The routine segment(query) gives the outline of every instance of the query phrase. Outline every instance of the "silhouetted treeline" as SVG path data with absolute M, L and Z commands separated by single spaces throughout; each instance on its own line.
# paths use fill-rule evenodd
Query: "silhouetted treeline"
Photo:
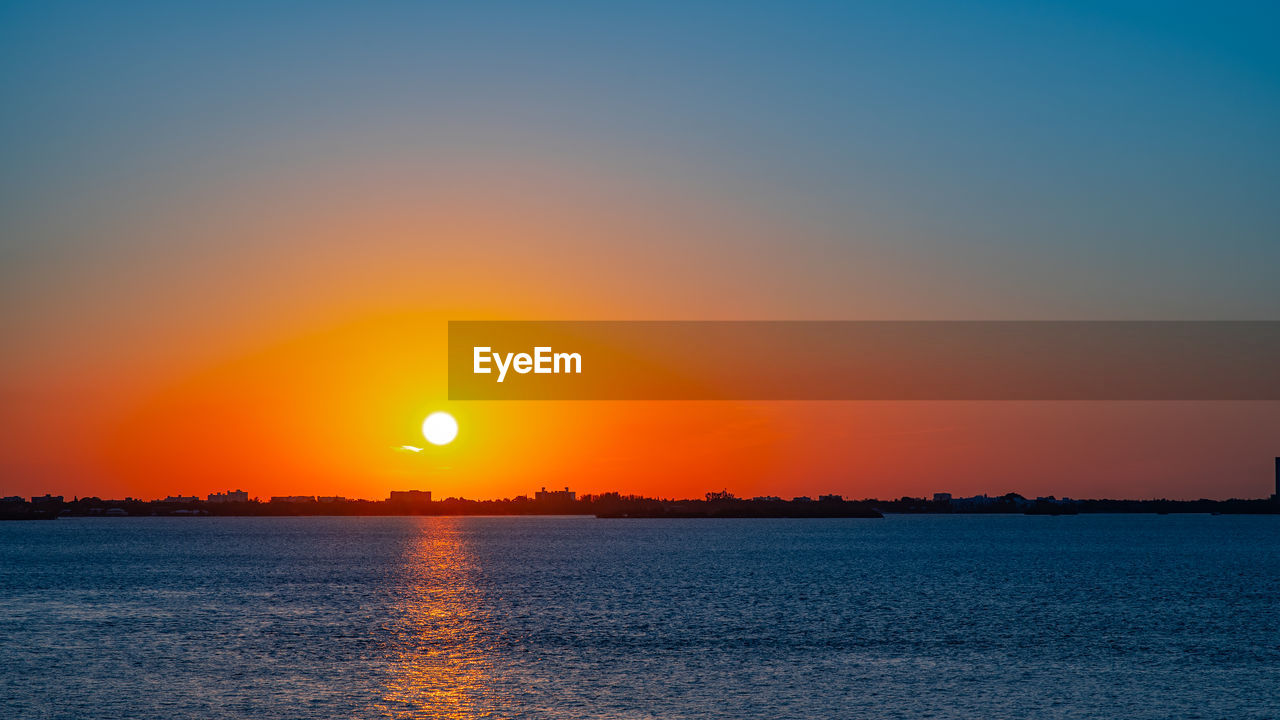
M 1067 499 L 1045 498 L 1027 499 L 1015 492 L 1000 496 L 935 500 L 908 497 L 887 501 L 876 500 L 871 503 L 882 511 L 892 513 L 973 514 L 994 514 L 1065 515 L 1107 513 L 1137 513 L 1160 514 L 1182 513 L 1255 514 L 1280 514 L 1280 504 L 1271 499 L 1187 500 L 1154 499 L 1148 500 L 1116 499 Z
M 664 499 L 614 493 L 542 500 L 523 497 L 499 500 L 472 500 L 461 498 L 412 502 L 349 500 L 298 502 L 177 502 L 89 498 L 28 500 L 16 498 L 0 499 L 0 519 L 46 519 L 61 516 L 83 517 L 148 516 L 333 516 L 592 515 L 609 518 L 879 517 L 884 513 L 1075 515 L 1089 513 L 1162 513 L 1280 514 L 1280 502 L 1257 499 L 1203 500 L 1154 500 L 1025 498 L 1013 492 L 1002 496 L 947 499 L 916 498 L 848 500 L 832 494 L 815 500 L 805 497 L 786 500 L 776 497 L 738 498 L 725 491 L 706 494 L 705 499 Z

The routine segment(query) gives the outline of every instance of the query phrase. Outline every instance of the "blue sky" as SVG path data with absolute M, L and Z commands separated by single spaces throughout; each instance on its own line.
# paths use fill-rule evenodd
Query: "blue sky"
M 385 144 L 531 148 L 610 167 L 609 173 L 681 174 L 683 181 L 725 186 L 804 211 L 832 226 L 855 226 L 947 266 L 942 283 L 1005 277 L 1010 289 L 1061 286 L 1039 311 L 1057 316 L 1115 310 L 1133 316 L 1271 317 L 1280 306 L 1272 271 L 1280 262 L 1280 58 L 1275 9 L 1265 4 L 1083 3 L 551 3 L 532 9 L 520 3 L 312 3 L 40 3 L 6 3 L 0 25 L 5 251 L 9 272 L 21 272 L 53 215 L 112 203 L 110 193 L 137 193 L 218 171 L 217 158 L 247 158 L 226 164 L 233 175 L 258 172 L 254 159 L 302 139 L 343 154 Z M 1109 303 L 1072 302 L 1069 287 Z

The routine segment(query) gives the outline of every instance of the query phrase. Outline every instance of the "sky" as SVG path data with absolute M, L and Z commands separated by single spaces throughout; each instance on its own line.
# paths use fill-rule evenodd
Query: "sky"
M 389 489 L 430 488 L 438 496 L 507 497 L 549 486 L 689 497 L 725 487 L 742 495 L 842 493 L 850 497 L 1018 492 L 1083 497 L 1261 497 L 1272 492 L 1272 457 L 1280 454 L 1280 408 L 1274 403 L 450 403 L 445 394 L 444 337 L 447 319 L 1280 319 L 1280 47 L 1272 37 L 1278 12 L 1264 3 L 677 3 L 638 3 L 0 3 L 0 493 L 156 497 L 243 487 L 254 495 L 327 494 L 381 499 Z M 393 449 L 421 442 L 420 419 L 440 408 L 457 415 L 462 430 L 455 444 L 415 455 Z

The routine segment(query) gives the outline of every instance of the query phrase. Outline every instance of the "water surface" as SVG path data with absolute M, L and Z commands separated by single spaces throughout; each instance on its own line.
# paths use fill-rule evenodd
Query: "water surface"
M 1280 714 L 1280 517 L 1099 515 L 1070 517 L 980 516 L 890 516 L 883 520 L 598 520 L 591 518 L 90 518 L 0 524 L 0 714 L 7 718 L 752 718 L 1195 718 L 1272 718 Z

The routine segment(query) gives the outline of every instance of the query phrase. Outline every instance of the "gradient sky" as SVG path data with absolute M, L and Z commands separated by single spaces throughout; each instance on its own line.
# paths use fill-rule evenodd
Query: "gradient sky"
M 1274 403 L 446 403 L 443 344 L 446 319 L 1280 319 L 1280 46 L 1273 36 L 1280 14 L 1268 4 L 1086 3 L 550 3 L 24 3 L 0 3 L 0 470 L 0 493 L 155 497 L 243 486 L 253 494 L 316 493 L 378 498 L 394 487 L 481 498 L 530 492 L 543 484 L 685 496 L 725 487 L 742 494 L 890 496 L 938 491 L 1146 497 L 1261 496 L 1270 492 L 1272 456 L 1280 454 L 1280 408 Z M 455 446 L 414 457 L 389 448 L 419 441 L 420 418 L 441 407 L 457 414 L 463 430 Z

